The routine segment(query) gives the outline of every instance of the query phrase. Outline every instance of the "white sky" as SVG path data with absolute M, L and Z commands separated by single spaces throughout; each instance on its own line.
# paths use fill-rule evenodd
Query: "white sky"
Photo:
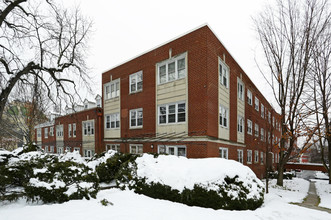
M 126 61 L 174 38 L 203 24 L 208 23 L 215 33 L 253 82 L 269 101 L 273 98 L 270 87 L 267 86 L 265 81 L 256 66 L 254 59 L 259 50 L 256 48 L 259 44 L 251 17 L 256 15 L 263 7 L 267 1 L 263 0 L 206 0 L 202 1 L 190 0 L 169 0 L 165 1 L 149 0 L 98 0 L 94 1 L 72 0 L 63 0 L 65 5 L 79 5 L 83 14 L 91 18 L 94 22 L 94 31 L 90 41 L 90 47 L 88 65 L 92 68 L 91 73 L 93 77 L 93 88 L 95 88 L 95 93 L 101 93 L 101 77 L 102 73 L 121 63 Z M 81 94 L 82 98 L 87 97 L 91 100 L 96 95 Z M 264 60 L 257 60 L 261 64 Z

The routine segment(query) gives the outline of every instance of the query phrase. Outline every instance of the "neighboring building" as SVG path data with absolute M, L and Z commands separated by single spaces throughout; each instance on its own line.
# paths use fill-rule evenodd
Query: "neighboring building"
M 97 106 L 96 102 L 91 102 L 86 99 L 85 98 L 83 106 L 79 105 L 75 105 L 74 108 L 66 108 L 67 115 L 55 117 L 52 121 L 36 126 L 36 136 L 37 144 L 43 148 L 46 152 L 62 154 L 66 151 L 72 152 L 73 151 L 79 151 L 82 156 L 91 157 L 96 151 L 101 153 L 102 139 L 103 134 L 102 129 L 103 125 L 101 105 Z
M 275 146 L 270 153 L 273 168 L 279 160 L 278 151 L 278 143 L 280 139 L 280 117 L 222 44 L 209 27 L 205 25 L 161 46 L 107 71 L 102 75 L 104 131 L 103 136 L 104 145 L 102 150 L 112 149 L 128 153 L 140 153 L 147 152 L 172 154 L 192 158 L 219 157 L 236 160 L 250 167 L 260 178 L 264 177 L 266 162 L 266 146 L 271 145 Z

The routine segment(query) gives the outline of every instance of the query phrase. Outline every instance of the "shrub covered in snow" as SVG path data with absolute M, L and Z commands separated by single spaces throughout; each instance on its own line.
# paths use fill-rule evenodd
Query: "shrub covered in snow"
M 78 199 L 95 197 L 99 189 L 99 181 L 97 176 L 93 170 L 86 165 L 84 161 L 77 152 L 68 153 L 60 156 L 56 155 L 45 154 L 39 151 L 30 151 L 25 149 L 5 155 L 0 152 L 1 156 L 7 158 L 5 164 L 0 165 L 0 188 L 1 200 L 14 200 L 20 197 L 24 197 L 32 201 L 41 201 L 45 203 L 60 202 L 64 202 L 73 199 Z M 35 150 L 35 148 L 30 148 L 31 150 Z
M 136 159 L 136 169 L 133 175 L 135 183 L 130 186 L 137 192 L 154 198 L 165 199 L 186 204 L 192 206 L 196 206 L 207 207 L 215 209 L 244 210 L 249 209 L 254 210 L 262 205 L 264 197 L 264 187 L 262 183 L 249 168 L 235 161 L 218 158 L 194 159 L 189 159 L 181 157 L 161 155 L 156 158 L 151 155 L 146 154 Z

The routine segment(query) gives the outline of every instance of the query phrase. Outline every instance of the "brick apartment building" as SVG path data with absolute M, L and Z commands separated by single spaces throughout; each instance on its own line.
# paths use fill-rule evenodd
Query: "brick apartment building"
M 139 153 L 146 152 L 174 154 L 191 158 L 220 157 L 237 160 L 248 166 L 261 178 L 265 172 L 266 160 L 266 149 L 268 145 L 276 145 L 280 139 L 280 115 L 276 113 L 266 99 L 256 87 L 209 27 L 205 25 L 145 53 L 102 74 L 103 96 L 103 148 L 96 151 L 114 149 L 122 152 Z M 274 167 L 278 161 L 278 150 L 275 146 L 273 152 L 269 155 Z
M 62 116 L 53 116 L 50 121 L 35 127 L 36 131 L 36 137 L 37 145 L 41 147 L 45 152 L 62 154 L 66 151 L 79 151 L 82 156 L 91 157 L 96 152 L 102 151 L 102 149 L 97 148 L 102 146 L 103 126 L 103 121 L 101 103 L 101 96 L 96 96 L 96 102 L 91 102 L 85 99 L 83 105 L 76 105 L 72 108 L 66 108 L 66 115 Z

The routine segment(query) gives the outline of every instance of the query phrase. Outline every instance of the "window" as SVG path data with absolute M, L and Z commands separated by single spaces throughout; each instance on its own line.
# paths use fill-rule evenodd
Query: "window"
M 251 135 L 252 135 L 252 121 L 248 119 L 247 120 L 247 133 Z
M 94 153 L 93 150 L 84 150 L 84 156 L 87 157 L 92 157 Z
M 71 152 L 71 147 L 67 146 L 65 151 L 67 152 Z
M 159 106 L 159 113 L 158 111 L 159 117 L 159 124 L 167 124 L 185 122 L 186 120 L 186 104 L 182 102 L 178 102 L 180 103 L 175 103 L 163 105 Z
M 238 132 L 243 133 L 244 129 L 244 118 L 241 116 L 239 116 L 238 119 Z
M 84 123 L 83 121 L 84 136 L 94 135 L 94 121 L 85 121 Z
M 57 125 L 56 127 L 56 131 L 57 137 L 63 137 L 63 125 Z
M 268 121 L 270 125 L 271 122 L 271 112 L 269 110 L 268 115 Z
M 107 144 L 106 147 L 106 151 L 110 150 L 114 150 L 115 151 L 120 152 L 120 145 L 118 144 Z
M 264 164 L 264 153 L 262 152 L 260 152 L 260 160 L 261 164 Z
M 228 87 L 228 83 L 229 73 L 229 69 L 227 65 L 220 59 L 219 60 L 219 76 L 220 84 L 224 85 L 227 89 Z
M 228 109 L 221 105 L 220 104 L 219 115 L 220 119 L 219 120 L 220 126 L 227 128 L 228 126 Z
M 228 159 L 228 148 L 224 148 L 220 147 L 219 150 L 219 157 L 221 158 Z
M 158 69 L 158 84 L 161 84 L 173 81 L 179 79 L 184 78 L 186 75 L 186 66 L 185 57 L 186 53 L 181 55 L 162 62 L 157 65 Z
M 272 120 L 273 124 L 272 122 L 273 127 L 275 127 L 275 119 L 273 115 Z
M 115 114 L 106 115 L 106 120 L 105 125 L 106 129 L 108 129 L 119 128 L 120 126 L 120 117 L 119 113 L 113 113 Z
M 45 153 L 50 152 L 48 150 L 48 146 L 44 146 L 44 151 Z
M 59 154 L 63 154 L 64 152 L 64 151 L 63 147 L 59 147 L 58 145 L 57 150 L 58 155 Z
M 68 124 L 68 136 L 71 137 L 72 135 L 72 125 L 70 124 Z
M 50 152 L 53 153 L 54 153 L 54 146 L 50 146 Z
M 244 86 L 242 82 L 240 81 L 238 81 L 238 98 L 243 101 L 244 101 Z
M 257 163 L 258 163 L 259 159 L 259 151 L 257 150 L 255 150 L 254 155 L 254 162 Z
M 264 110 L 264 106 L 265 105 L 261 104 L 261 117 L 264 118 L 265 117 Z
M 73 137 L 76 137 L 76 123 L 73 123 Z
M 265 135 L 264 128 L 261 128 L 261 133 L 260 137 L 261 141 L 265 141 Z
M 250 163 L 248 164 L 252 163 L 252 150 L 247 150 L 247 163 Z
M 48 138 L 48 128 L 45 128 L 44 131 L 44 137 L 47 138 Z
M 37 137 L 41 137 L 41 128 L 38 128 L 37 131 Z
M 130 75 L 130 87 L 129 89 L 130 93 L 134 93 L 137 92 L 142 91 L 143 81 L 143 71 L 139 71 L 139 72 L 134 73 Z
M 161 154 L 166 154 L 178 156 L 182 156 L 186 157 L 186 146 L 180 145 L 158 145 L 158 153 Z
M 143 125 L 143 109 L 139 108 L 141 109 L 136 109 L 130 110 L 130 128 L 141 128 Z
M 252 94 L 250 90 L 247 90 L 247 103 L 250 105 L 252 105 Z
M 255 98 L 255 110 L 258 111 L 259 111 L 259 100 L 256 96 Z
M 270 132 L 268 132 L 268 142 L 270 145 L 271 137 Z
M 259 135 L 259 128 L 258 124 L 255 123 L 255 136 L 258 137 Z
M 239 150 L 239 148 L 237 152 L 238 152 L 238 162 L 243 163 L 243 150 Z
M 78 151 L 80 154 L 80 148 L 78 147 L 74 147 L 74 151 Z
M 54 127 L 52 127 L 54 126 L 50 127 L 50 136 L 54 136 Z
M 133 154 L 142 154 L 143 152 L 143 145 L 139 144 L 140 145 L 130 145 L 130 153 Z
M 117 80 L 115 80 L 110 82 L 106 84 L 105 85 L 105 99 L 109 99 L 113 98 L 118 97 L 120 92 L 119 91 L 119 81 L 120 83 L 119 79 Z

